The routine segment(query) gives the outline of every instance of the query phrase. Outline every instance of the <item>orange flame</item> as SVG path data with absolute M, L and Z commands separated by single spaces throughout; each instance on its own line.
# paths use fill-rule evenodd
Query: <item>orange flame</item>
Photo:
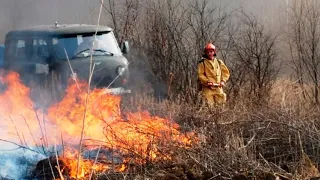
M 65 142 L 75 145 L 79 144 L 82 131 L 83 133 L 83 145 L 90 150 L 100 148 L 114 153 L 110 156 L 116 156 L 120 157 L 120 164 L 114 169 L 107 163 L 95 163 L 91 161 L 80 158 L 78 174 L 77 173 L 78 162 L 77 161 L 78 152 L 70 147 L 73 151 L 63 151 L 66 163 L 71 169 L 69 175 L 72 177 L 85 177 L 93 170 L 99 172 L 110 170 L 123 171 L 127 168 L 125 164 L 126 162 L 144 163 L 148 161 L 159 161 L 171 158 L 171 151 L 169 146 L 176 146 L 187 147 L 191 142 L 190 135 L 182 134 L 179 130 L 179 125 L 168 119 L 152 116 L 147 112 L 141 112 L 121 114 L 120 109 L 120 105 L 121 97 L 105 93 L 104 89 L 94 89 L 88 95 L 86 83 L 71 84 L 66 91 L 66 94 L 62 101 L 55 104 L 50 107 L 46 115 L 48 123 L 55 127 L 45 132 L 54 131 L 60 133 Z M 19 130 L 22 136 L 26 138 L 25 144 L 35 142 L 39 139 L 43 138 L 40 133 L 36 138 L 24 135 L 43 129 L 34 109 L 33 104 L 29 97 L 29 89 L 22 84 L 17 73 L 11 72 L 5 76 L 1 76 L 0 81 L 7 86 L 6 90 L 0 96 L 0 102 L 9 102 L 6 105 L 0 108 L 0 115 L 3 117 L 8 115 L 21 120 L 16 120 L 16 126 L 25 126 L 25 122 L 20 119 L 27 119 L 30 126 L 28 132 Z M 46 134 L 49 145 L 55 145 L 56 140 L 54 136 Z M 110 162 L 110 158 L 105 159 Z M 15 131 L 10 129 L 11 133 Z M 20 129 L 26 129 L 25 127 Z
M 37 144 L 38 139 L 42 139 L 41 133 L 38 131 L 41 124 L 37 116 L 41 116 L 40 113 L 35 110 L 33 103 L 29 97 L 30 90 L 21 83 L 19 79 L 19 75 L 14 72 L 10 72 L 5 75 L 1 72 L 2 76 L 0 76 L 0 83 L 2 86 L 1 90 L 4 90 L 4 92 L 0 94 L 0 115 L 1 119 L 0 128 L 0 134 L 2 138 L 7 138 L 16 143 L 23 145 L 32 145 Z M 31 134 L 32 131 L 35 134 Z
M 102 89 L 94 89 L 88 96 L 86 92 L 86 84 L 80 84 L 81 88 L 79 92 L 78 85 L 74 84 L 67 89 L 67 94 L 61 102 L 51 107 L 48 112 L 48 118 L 55 123 L 60 131 L 70 139 L 80 138 L 83 120 L 85 122 L 84 131 L 86 139 L 90 139 L 85 144 L 90 145 L 102 143 L 105 148 L 115 149 L 119 150 L 123 153 L 130 153 L 138 155 L 143 159 L 147 158 L 156 159 L 160 153 L 159 148 L 159 144 L 165 145 L 169 143 L 177 143 L 185 146 L 190 143 L 190 138 L 184 135 L 179 132 L 179 125 L 174 122 L 167 119 L 152 116 L 147 112 L 139 112 L 126 114 L 126 119 L 122 118 L 119 108 L 121 97 L 108 94 L 105 94 Z

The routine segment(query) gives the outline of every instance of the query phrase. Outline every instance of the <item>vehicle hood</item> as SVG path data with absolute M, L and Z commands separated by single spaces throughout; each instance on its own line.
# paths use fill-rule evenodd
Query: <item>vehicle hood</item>
M 126 58 L 122 56 L 92 56 L 92 61 L 90 57 L 81 58 L 70 60 L 70 64 L 67 62 L 69 61 L 63 62 L 65 70 L 70 71 L 70 65 L 71 65 L 72 68 L 74 72 L 82 78 L 88 79 L 89 76 L 89 72 L 90 64 L 94 67 L 93 76 L 94 77 L 98 77 L 107 76 L 110 78 L 114 78 L 118 76 L 117 69 L 117 68 L 122 67 L 126 67 L 128 66 L 128 62 Z

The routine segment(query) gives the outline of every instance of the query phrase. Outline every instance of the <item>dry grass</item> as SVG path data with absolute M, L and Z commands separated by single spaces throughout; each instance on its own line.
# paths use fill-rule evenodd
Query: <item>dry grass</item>
M 236 100 L 237 104 L 228 105 L 224 109 L 222 113 L 204 108 L 200 109 L 197 105 L 186 104 L 181 102 L 177 103 L 165 100 L 161 102 L 156 102 L 153 97 L 142 95 L 128 98 L 131 99 L 125 103 L 126 108 L 132 110 L 147 110 L 157 115 L 172 119 L 179 123 L 182 131 L 191 131 L 196 132 L 200 141 L 192 149 L 186 150 L 176 150 L 176 156 L 173 162 L 176 173 L 182 173 L 186 177 L 175 177 L 172 179 L 189 179 L 188 174 L 195 177 L 195 179 L 209 179 L 215 176 L 226 179 L 236 176 L 243 175 L 250 179 L 276 179 L 276 177 L 286 179 L 306 179 L 319 176 L 318 165 L 320 161 L 320 133 L 319 129 L 320 121 L 320 111 L 319 107 L 309 105 L 300 95 L 296 86 L 288 81 L 281 81 L 273 93 L 273 98 L 270 102 L 270 104 L 257 106 L 248 100 Z M 155 171 L 152 176 L 147 176 L 153 179 L 160 179 L 173 172 L 172 167 L 167 169 L 158 167 L 150 171 Z
M 227 104 L 222 112 L 203 108 L 198 104 L 188 104 L 181 101 L 158 100 L 149 94 L 139 93 L 124 96 L 121 105 L 122 111 L 148 111 L 153 115 L 164 117 L 177 122 L 181 127 L 181 132 L 193 132 L 198 136 L 198 141 L 191 149 L 184 149 L 175 146 L 171 146 L 174 157 L 170 161 L 144 164 L 145 165 L 132 165 L 132 170 L 125 173 L 104 173 L 94 179 L 190 179 L 229 179 L 233 178 L 260 179 L 306 179 L 319 176 L 318 165 L 320 161 L 320 107 L 306 105 L 295 86 L 288 81 L 279 81 L 273 92 L 273 97 L 269 104 L 257 106 L 247 99 L 237 99 L 236 104 Z M 51 92 L 40 96 L 48 100 Z

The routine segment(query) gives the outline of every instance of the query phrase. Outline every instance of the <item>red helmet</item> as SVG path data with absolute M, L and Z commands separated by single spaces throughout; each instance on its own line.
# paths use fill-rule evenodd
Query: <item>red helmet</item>
M 206 51 L 209 50 L 213 50 L 215 52 L 216 51 L 216 47 L 211 43 L 209 43 L 205 46 L 204 50 Z

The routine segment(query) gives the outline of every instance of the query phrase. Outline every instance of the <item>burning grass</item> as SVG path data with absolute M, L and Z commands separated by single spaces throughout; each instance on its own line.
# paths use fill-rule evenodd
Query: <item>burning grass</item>
M 26 178 L 52 179 L 56 178 L 65 179 L 110 179 L 224 179 L 232 178 L 257 179 L 307 179 L 313 177 L 320 176 L 318 169 L 320 147 L 319 124 L 320 110 L 316 107 L 310 108 L 306 106 L 303 110 L 275 103 L 270 106 L 254 106 L 247 102 L 243 103 L 239 100 L 237 104 L 224 108 L 222 112 L 170 101 L 155 102 L 153 98 L 146 96 L 130 96 L 123 98 L 106 94 L 100 89 L 94 89 L 88 97 L 86 92 L 87 87 L 85 83 L 71 84 L 62 100 L 53 104 L 45 111 L 36 110 L 33 103 L 29 97 L 29 89 L 19 83 L 18 76 L 14 73 L 10 73 L 1 77 L 2 84 L 6 86 L 0 97 L 3 101 L 8 103 L 0 110 L 2 117 L 7 120 L 1 122 L 1 127 L 8 127 L 6 133 L 2 132 L 2 139 L 12 142 L 13 146 L 42 154 L 42 158 L 38 158 L 35 163 L 30 163 L 28 167 L 31 172 L 24 173 Z M 78 147 L 80 140 L 82 145 L 80 154 Z
M 7 86 L 3 95 L 12 105 L 10 109 L 4 109 L 1 113 L 2 116 L 7 116 L 18 115 L 18 118 L 25 120 L 25 123 L 20 120 L 18 124 L 13 123 L 17 120 L 10 118 L 14 129 L 8 129 L 9 132 L 20 137 L 10 136 L 8 142 L 13 138 L 12 143 L 26 149 L 31 150 L 30 146 L 35 146 L 43 150 L 42 153 L 52 156 L 46 149 L 53 148 L 52 151 L 57 163 L 52 165 L 50 160 L 40 164 L 51 164 L 50 170 L 54 179 L 55 169 L 57 169 L 60 176 L 66 175 L 72 178 L 87 178 L 92 175 L 92 171 L 99 172 L 105 172 L 111 169 L 116 172 L 121 172 L 128 168 L 128 164 L 142 165 L 153 162 L 167 161 L 172 159 L 172 147 L 183 148 L 190 148 L 193 137 L 193 133 L 186 134 L 179 132 L 179 125 L 172 120 L 158 117 L 152 116 L 147 112 L 139 112 L 122 114 L 119 109 L 120 103 L 120 97 L 108 94 L 102 89 L 94 89 L 88 95 L 87 90 L 88 88 L 86 83 L 79 82 L 69 86 L 63 99 L 49 107 L 43 114 L 43 120 L 37 116 L 37 111 L 33 108 L 33 104 L 29 97 L 29 90 L 20 82 L 17 74 L 11 71 L 3 77 L 3 84 Z M 84 159 L 83 153 L 98 150 L 92 159 Z M 47 171 L 42 171 L 37 164 L 35 174 L 42 176 L 47 176 Z M 26 131 L 19 131 L 24 128 L 26 124 L 28 127 L 30 123 L 31 127 L 28 133 L 31 137 L 26 139 Z M 117 163 L 114 162 L 114 156 L 120 157 Z M 103 163 L 100 162 L 100 155 L 105 157 Z M 10 125 L 6 120 L 3 125 Z M 68 147 L 71 151 L 65 152 Z M 121 167 L 114 168 L 115 164 Z M 63 154 L 64 159 L 58 154 Z M 56 149 L 58 145 L 61 149 Z M 80 147 L 76 148 L 80 143 Z M 58 166 L 62 163 L 62 167 Z
M 182 170 L 184 175 L 192 173 L 196 179 L 209 179 L 213 177 L 223 179 L 234 178 L 243 176 L 247 179 L 306 179 L 319 176 L 318 166 L 319 160 L 319 118 L 320 111 L 319 107 L 305 103 L 303 106 L 299 99 L 288 101 L 288 99 L 281 99 L 282 104 L 277 101 L 273 101 L 266 105 L 259 106 L 252 104 L 249 100 L 239 99 L 236 103 L 226 107 L 222 112 L 185 104 L 177 104 L 170 102 L 155 103 L 152 99 L 147 100 L 143 97 L 138 97 L 138 99 L 143 99 L 144 104 L 141 109 L 147 109 L 151 112 L 163 115 L 163 112 L 170 112 L 165 115 L 176 120 L 181 126 L 184 131 L 191 131 L 196 132 L 200 142 L 192 148 L 187 150 L 183 150 L 176 154 L 175 162 L 188 170 Z M 291 97 L 290 93 L 297 93 L 289 90 L 287 92 L 283 92 Z M 163 175 L 173 170 L 169 168 Z M 163 172 L 163 168 L 159 168 L 158 171 Z M 155 179 L 162 178 L 151 176 Z M 135 102 L 133 99 L 127 102 Z M 299 103 L 299 107 L 294 105 Z

